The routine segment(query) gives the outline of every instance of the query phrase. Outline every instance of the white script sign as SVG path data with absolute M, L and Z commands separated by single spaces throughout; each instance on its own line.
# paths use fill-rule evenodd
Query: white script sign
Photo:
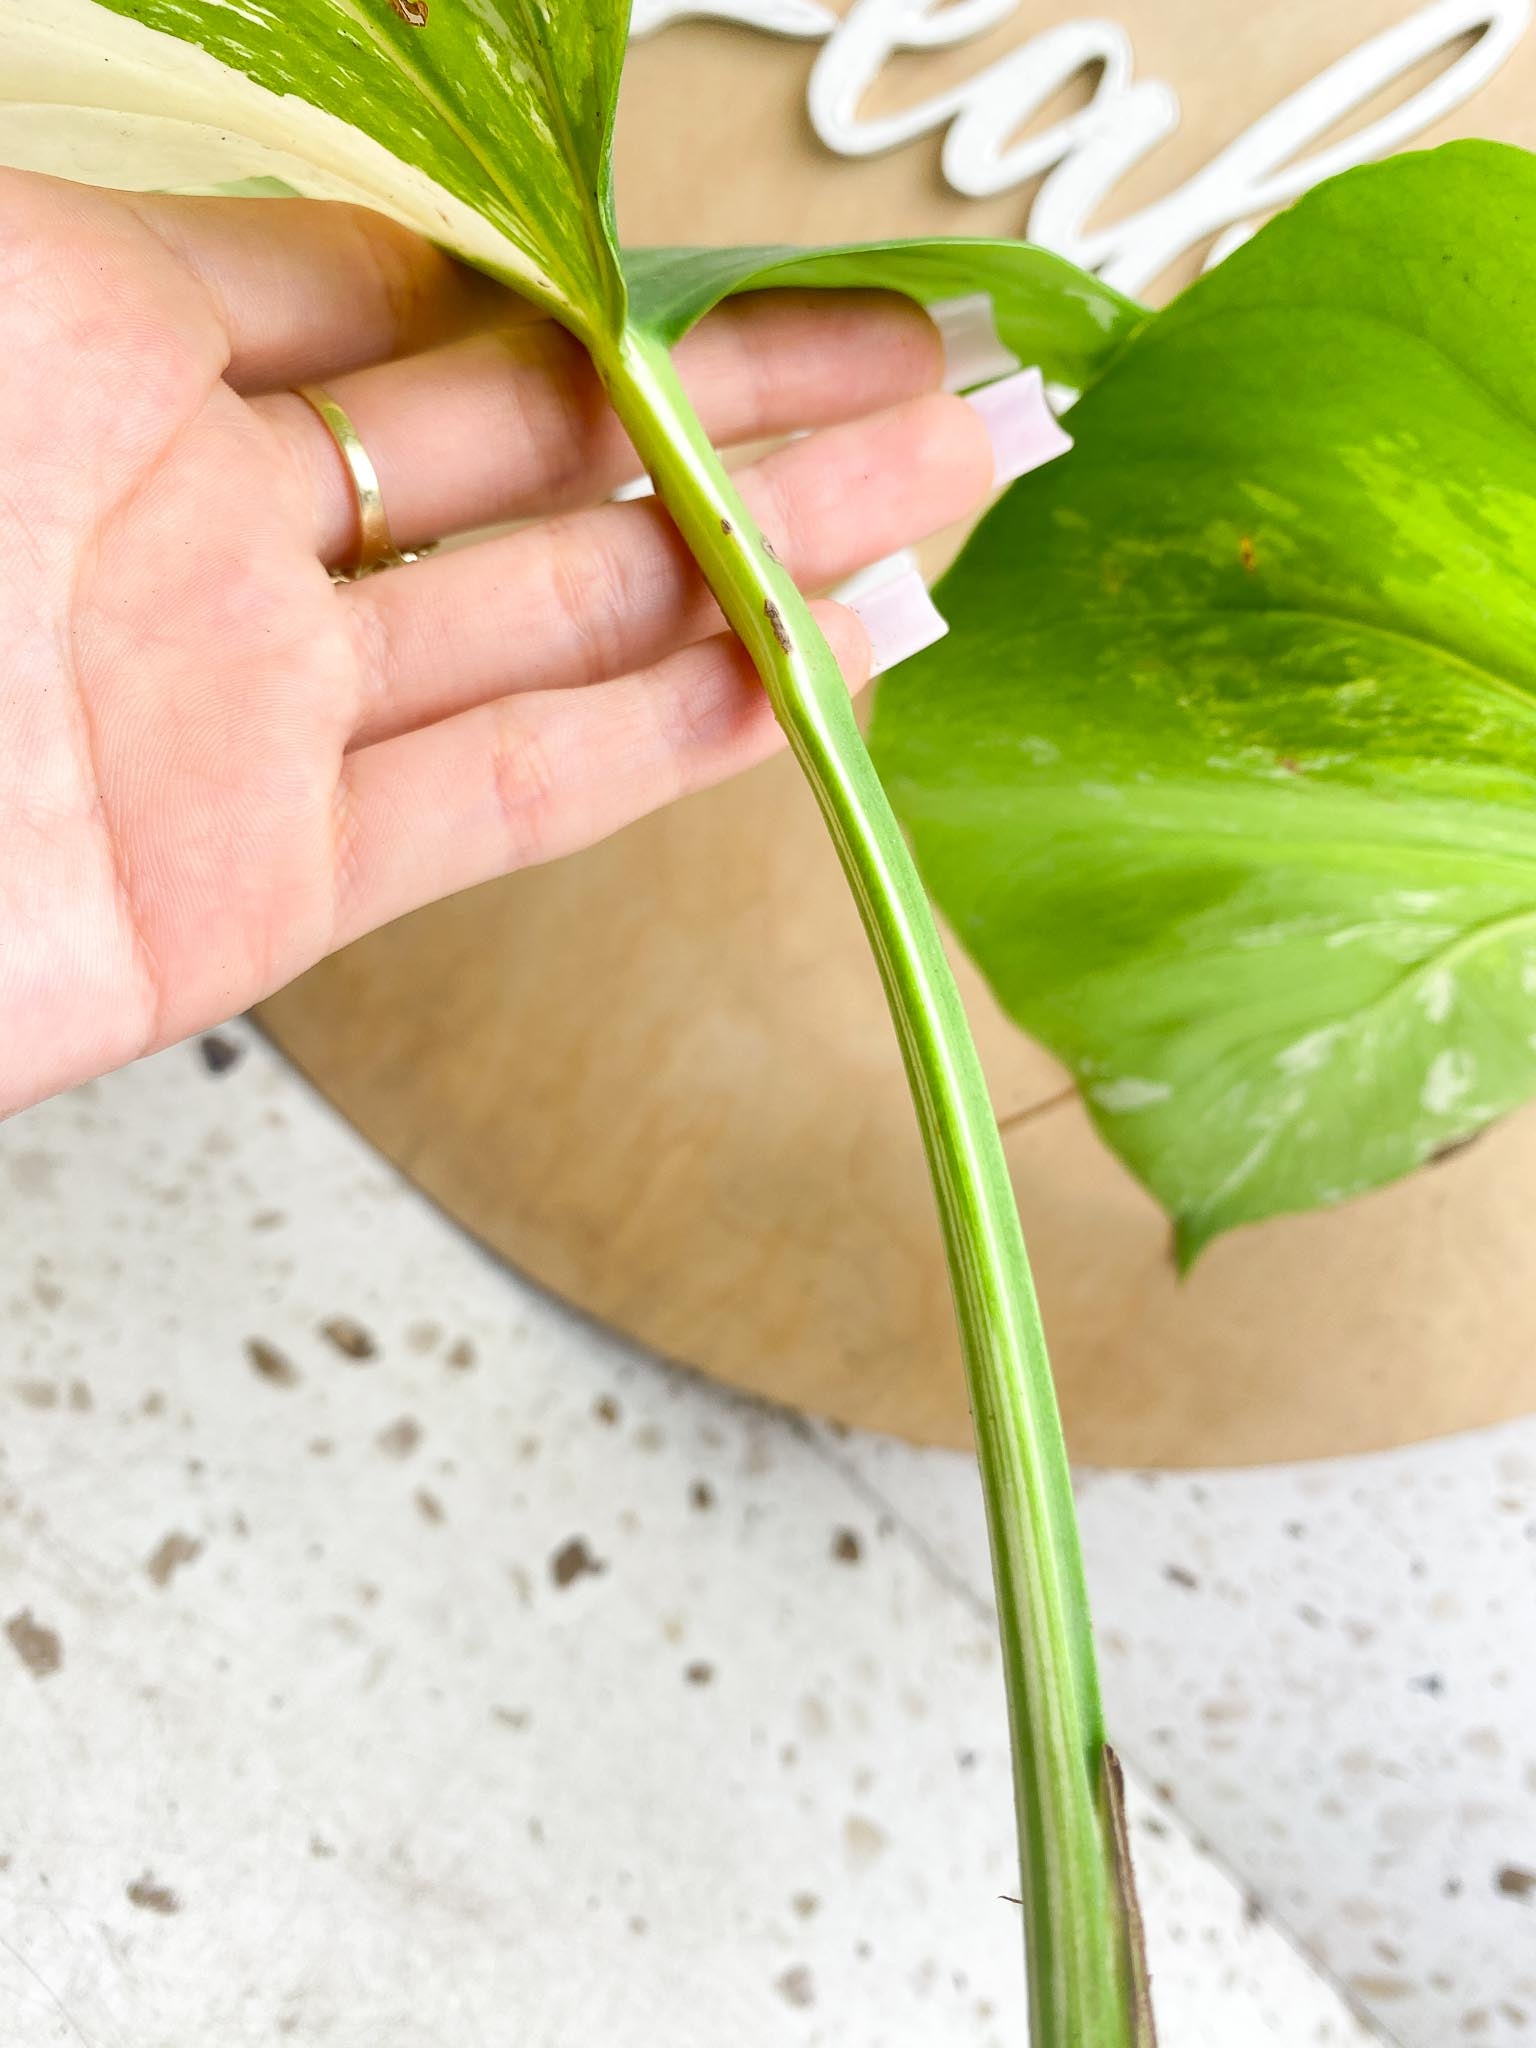
M 1529 27 L 1531 0 L 1437 0 L 1355 49 L 1269 112 L 1176 191 L 1105 228 L 1089 224 L 1121 179 L 1179 125 L 1179 100 L 1167 83 L 1135 77 L 1131 39 L 1117 22 L 1095 18 L 1062 23 L 1037 33 L 969 79 L 895 114 L 867 118 L 859 111 L 884 66 L 899 53 L 956 47 L 985 36 L 1019 13 L 1022 0 L 856 0 L 842 17 L 814 0 L 635 0 L 634 33 L 644 36 L 684 18 L 725 19 L 769 33 L 821 42 L 809 86 L 808 110 L 817 135 L 830 150 L 847 157 L 871 156 L 942 131 L 942 171 L 954 191 L 987 198 L 1041 178 L 1028 218 L 1028 238 L 1064 254 L 1130 293 L 1140 291 L 1183 254 L 1215 236 L 1213 262 L 1245 237 L 1252 222 L 1340 170 L 1399 148 L 1472 97 L 1507 60 Z M 1418 90 L 1341 140 L 1314 148 L 1329 131 L 1415 69 L 1467 43 Z M 1088 103 L 1044 129 L 1013 139 L 1072 79 L 1098 72 Z

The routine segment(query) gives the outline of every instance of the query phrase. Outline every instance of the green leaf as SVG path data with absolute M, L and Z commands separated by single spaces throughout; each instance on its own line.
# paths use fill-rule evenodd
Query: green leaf
M 1079 386 L 1092 379 L 1147 315 L 1141 307 L 1051 252 L 1018 242 L 950 239 L 859 244 L 825 248 L 649 249 L 625 253 L 633 322 L 670 347 L 722 299 L 738 293 L 773 288 L 882 288 L 902 293 L 922 303 L 984 291 L 991 294 L 999 335 L 1026 365 L 1041 367 L 1049 379 Z
M 617 334 L 625 306 L 612 228 L 610 140 L 629 17 L 625 0 L 426 0 L 174 0 L 6 0 L 0 105 L 0 162 L 130 188 L 210 190 L 269 180 L 310 196 L 353 200 L 389 214 L 514 284 L 584 333 Z
M 940 591 L 952 635 L 882 686 L 874 747 L 932 890 L 1011 1013 L 1071 1064 L 1101 1131 L 1173 1214 L 1186 1258 L 1225 1227 L 1358 1194 L 1404 1173 L 1536 1092 L 1536 545 L 1536 159 L 1509 148 L 1469 143 L 1353 172 L 1316 191 L 1140 331 L 1069 418 L 1076 451 L 1018 485 L 984 523 Z

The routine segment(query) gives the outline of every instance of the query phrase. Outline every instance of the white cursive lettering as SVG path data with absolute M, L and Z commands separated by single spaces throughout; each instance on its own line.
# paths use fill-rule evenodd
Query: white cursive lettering
M 1186 253 L 1212 241 L 1211 262 L 1245 239 L 1255 220 L 1344 168 L 1401 147 L 1476 94 L 1508 59 L 1529 27 L 1532 0 L 1438 0 L 1363 44 L 1269 112 L 1176 191 L 1111 225 L 1094 226 L 1094 217 L 1126 174 L 1174 131 L 1181 116 L 1177 96 L 1165 83 L 1134 78 L 1132 46 L 1123 26 L 1100 18 L 1065 23 L 1037 34 L 973 77 L 895 113 L 867 117 L 860 110 L 884 67 L 899 53 L 955 47 L 991 32 L 1019 12 L 1020 0 L 855 0 L 842 19 L 814 0 L 636 0 L 635 33 L 648 34 L 678 19 L 708 16 L 822 44 L 809 85 L 808 110 L 818 138 L 837 155 L 867 158 L 942 131 L 942 169 L 949 186 L 966 197 L 991 197 L 1040 178 L 1026 233 L 1130 292 L 1141 291 Z M 1417 92 L 1339 142 L 1313 149 L 1331 129 L 1411 71 L 1470 37 L 1470 44 Z M 1087 104 L 1037 133 L 1019 133 L 1074 78 L 1098 73 Z

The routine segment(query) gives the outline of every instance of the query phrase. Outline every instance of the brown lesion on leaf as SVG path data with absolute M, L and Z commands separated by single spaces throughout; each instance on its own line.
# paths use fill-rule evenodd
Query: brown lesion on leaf
M 389 0 L 395 14 L 408 25 L 418 28 L 424 28 L 427 24 L 429 12 L 428 0 Z
M 735 531 L 733 524 L 728 517 L 722 516 L 720 520 L 720 529 L 723 536 L 732 537 Z
M 792 652 L 793 644 L 782 614 L 772 598 L 765 600 L 764 611 L 769 624 L 780 647 L 786 653 Z
M 1254 542 L 1251 536 L 1245 534 L 1240 538 L 1238 548 L 1239 561 L 1245 572 L 1253 573 L 1257 565 L 1257 560 Z

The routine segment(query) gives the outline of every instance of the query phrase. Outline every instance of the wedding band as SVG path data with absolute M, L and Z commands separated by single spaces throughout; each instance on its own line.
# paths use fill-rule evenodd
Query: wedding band
M 354 580 L 381 568 L 398 566 L 422 551 L 403 553 L 394 544 L 377 471 L 348 413 L 325 388 L 314 383 L 294 387 L 295 394 L 311 407 L 329 433 L 344 462 L 351 483 L 358 519 L 358 543 L 351 565 L 336 572 L 338 580 Z

